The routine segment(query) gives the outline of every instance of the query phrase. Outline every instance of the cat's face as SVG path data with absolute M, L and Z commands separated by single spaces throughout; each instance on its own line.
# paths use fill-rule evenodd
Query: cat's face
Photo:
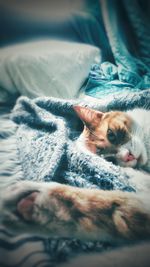
M 144 140 L 144 134 L 142 129 L 139 124 L 135 121 L 133 121 L 131 125 L 131 137 L 128 142 L 119 147 L 117 152 L 116 155 L 117 164 L 124 167 L 142 167 L 147 164 L 148 160 L 147 150 L 146 148 L 146 144 Z
M 83 122 L 85 126 L 82 135 L 84 138 L 84 142 L 86 146 L 91 152 L 103 155 L 106 159 L 111 161 L 119 165 L 126 167 L 134 167 L 137 165 L 144 165 L 146 160 L 146 153 L 143 147 L 143 143 L 141 140 L 141 136 L 134 136 L 135 127 L 135 123 L 132 119 L 127 113 L 118 111 L 113 111 L 105 113 L 98 111 L 85 107 L 78 106 L 74 106 L 74 109 L 79 117 Z

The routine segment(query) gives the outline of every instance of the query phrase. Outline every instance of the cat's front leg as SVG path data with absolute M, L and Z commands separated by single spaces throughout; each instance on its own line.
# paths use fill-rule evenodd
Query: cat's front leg
M 55 183 L 38 183 L 26 182 L 24 183 L 19 183 L 14 187 L 10 188 L 6 193 L 5 199 L 3 201 L 3 220 L 8 226 L 12 227 L 18 231 L 25 232 L 33 232 L 44 235 L 50 236 L 75 238 L 93 240 L 101 240 L 112 241 L 116 243 L 120 241 L 133 241 L 139 239 L 143 239 L 150 238 L 150 211 L 149 202 L 146 196 L 138 196 L 134 193 L 126 193 L 119 191 L 107 191 L 91 189 L 82 189 Z

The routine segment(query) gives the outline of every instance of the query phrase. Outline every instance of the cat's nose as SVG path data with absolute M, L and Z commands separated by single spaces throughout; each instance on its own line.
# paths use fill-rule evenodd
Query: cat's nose
M 123 161 L 126 162 L 132 161 L 136 159 L 135 156 L 127 149 L 125 148 L 123 149 L 117 153 L 117 157 Z
M 136 159 L 135 156 L 128 151 L 124 156 L 123 159 L 125 162 L 132 161 Z

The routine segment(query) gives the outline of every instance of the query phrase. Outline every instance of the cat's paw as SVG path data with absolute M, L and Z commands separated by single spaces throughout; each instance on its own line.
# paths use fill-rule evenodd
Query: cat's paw
M 50 212 L 51 208 L 50 202 L 51 198 L 50 199 L 50 194 L 53 188 L 55 188 L 60 184 L 54 183 L 40 183 L 27 181 L 23 181 L 12 185 L 5 190 L 4 195 L 1 202 L 2 202 L 1 213 L 2 221 L 5 225 L 9 226 L 15 230 L 19 231 L 19 228 L 22 227 L 29 229 L 30 228 L 32 232 L 35 226 L 36 228 L 36 223 L 43 225 L 47 223 L 47 222 L 51 220 Z M 28 224 L 30 221 L 30 225 Z

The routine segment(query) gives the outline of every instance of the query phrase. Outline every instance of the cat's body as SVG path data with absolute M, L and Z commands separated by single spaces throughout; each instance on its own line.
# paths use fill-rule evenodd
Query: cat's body
M 110 241 L 115 243 L 122 242 L 130 242 L 140 240 L 150 239 L 150 206 L 149 202 L 150 182 L 150 175 L 142 173 L 131 168 L 125 168 L 130 170 L 133 175 L 133 182 L 138 183 L 139 187 L 143 184 L 142 194 L 138 193 L 130 193 L 119 191 L 108 191 L 92 189 L 83 189 L 55 183 L 19 182 L 16 185 L 8 187 L 2 200 L 2 211 L 4 223 L 16 231 L 27 232 L 33 232 L 44 235 L 51 236 L 64 237 L 95 240 Z M 136 110 L 132 118 L 130 111 L 128 114 L 119 112 L 104 115 L 103 113 L 97 111 L 91 112 L 89 109 L 77 106 L 73 107 L 85 124 L 85 128 L 76 145 L 82 144 L 85 149 L 91 153 L 96 153 L 98 148 L 105 156 L 109 153 L 117 155 L 118 163 L 128 165 L 129 162 L 134 167 L 145 167 L 149 170 L 150 151 L 147 147 L 149 144 L 149 115 L 138 116 Z M 135 151 L 131 151 L 131 147 L 135 145 L 131 137 L 138 125 L 140 125 L 140 132 L 138 129 L 138 155 L 134 155 Z M 122 149 L 129 149 L 130 146 L 130 152 L 126 155 L 127 159 L 121 158 L 123 154 Z M 103 117 L 103 125 L 98 126 L 97 119 L 101 121 Z M 138 124 L 134 123 L 139 116 Z M 145 122 L 147 126 L 145 133 Z M 87 112 L 85 120 L 85 111 Z M 98 131 L 94 132 L 97 127 Z

